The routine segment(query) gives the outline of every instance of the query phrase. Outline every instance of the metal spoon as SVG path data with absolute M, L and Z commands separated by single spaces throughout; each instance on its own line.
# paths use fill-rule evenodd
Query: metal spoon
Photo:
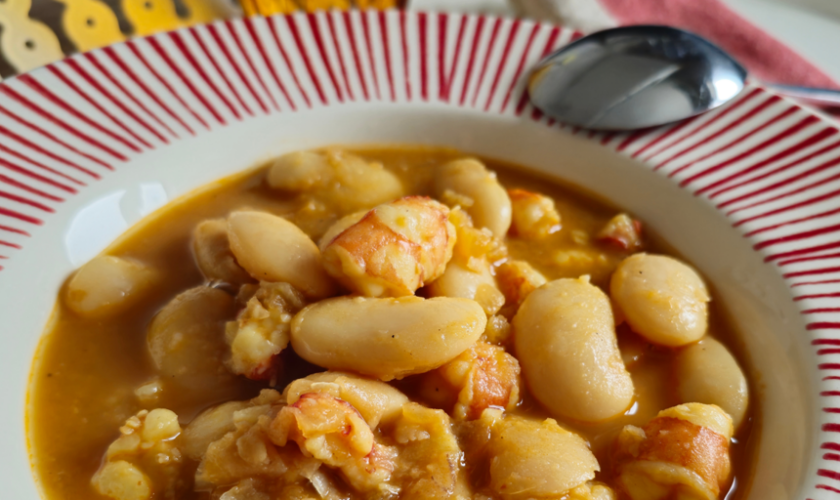
M 691 117 L 719 106 L 734 98 L 744 89 L 747 70 L 721 49 L 697 35 L 679 29 L 662 26 L 631 26 L 605 30 L 584 37 L 562 48 L 545 58 L 531 74 L 528 85 L 531 102 L 548 116 L 569 124 L 596 130 L 631 130 L 660 125 Z M 836 105 L 840 104 L 840 91 L 768 85 L 773 90 L 780 93 Z

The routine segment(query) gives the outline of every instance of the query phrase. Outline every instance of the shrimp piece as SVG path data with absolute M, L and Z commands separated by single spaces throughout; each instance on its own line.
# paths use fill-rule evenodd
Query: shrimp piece
M 511 410 L 518 404 L 521 384 L 519 362 L 499 346 L 479 342 L 453 360 L 438 369 L 425 379 L 425 392 L 429 394 L 434 393 L 438 395 L 442 392 L 446 398 L 455 401 L 446 405 L 453 408 L 451 413 L 456 420 L 471 420 L 479 418 L 484 409 L 493 407 Z
M 622 250 L 633 252 L 641 250 L 643 246 L 642 237 L 642 225 L 640 221 L 631 218 L 626 214 L 622 213 L 612 218 L 598 233 L 596 237 L 599 241 L 612 245 Z
M 358 221 L 340 233 L 324 246 L 323 257 L 324 266 L 329 274 L 353 291 L 369 297 L 397 297 L 411 295 L 420 287 L 440 276 L 451 257 L 456 239 L 455 227 L 447 220 L 449 209 L 436 201 L 420 196 L 410 196 L 374 208 Z
M 516 307 L 533 291 L 549 281 L 543 275 L 527 262 L 523 260 L 508 260 L 499 266 L 496 270 L 496 279 L 500 289 L 504 295 L 506 300 L 506 304 Z
M 543 195 L 522 189 L 511 189 L 507 191 L 511 201 L 512 209 L 512 223 L 510 227 L 511 234 L 525 239 L 534 240 L 541 239 L 556 232 L 561 229 L 561 218 L 552 199 Z
M 358 491 L 373 491 L 389 480 L 394 468 L 395 450 L 375 442 L 373 431 L 358 411 L 346 401 L 328 394 L 312 392 L 304 394 L 294 403 L 283 408 L 271 422 L 269 430 L 272 441 L 279 446 L 284 446 L 290 441 L 297 443 L 304 455 L 313 457 L 327 465 L 338 469 L 349 485 Z
M 331 225 L 318 241 L 319 250 L 323 253 L 328 245 L 339 235 L 352 226 L 359 222 L 369 211 L 359 211 L 343 217 Z
M 268 380 L 275 376 L 278 368 L 277 363 L 280 352 L 287 347 L 290 339 L 290 331 L 293 315 L 305 306 L 304 296 L 288 283 L 276 283 L 262 282 L 256 292 L 247 302 L 245 307 L 238 315 L 236 321 L 226 323 L 225 337 L 230 349 L 230 357 L 225 360 L 225 364 L 232 373 L 244 375 L 253 380 Z
M 718 498 L 721 488 L 728 480 L 731 470 L 729 451 L 729 443 L 733 430 L 731 418 L 717 406 L 697 403 L 688 403 L 663 410 L 644 427 L 626 426 L 617 437 L 614 450 L 614 461 L 617 480 L 616 486 L 632 500 L 663 500 L 677 497 L 687 500 L 714 500 Z
M 158 408 L 151 411 L 143 410 L 126 421 L 124 426 L 119 429 L 121 434 L 107 449 L 103 463 L 91 480 L 92 485 L 97 492 L 106 497 L 115 500 L 146 500 L 158 495 L 174 499 L 183 489 L 179 481 L 180 469 L 183 462 L 181 432 L 177 416 L 173 411 Z

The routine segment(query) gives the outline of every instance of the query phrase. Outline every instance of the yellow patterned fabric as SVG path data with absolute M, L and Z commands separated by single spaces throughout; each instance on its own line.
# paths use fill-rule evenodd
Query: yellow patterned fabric
M 177 14 L 175 6 L 170 0 L 122 0 L 121 2 L 123 11 L 128 19 L 132 22 L 136 35 L 143 36 L 158 32 L 170 30 L 181 26 L 181 21 Z
M 64 4 L 65 8 L 62 18 L 62 27 L 64 31 L 79 51 L 87 51 L 122 40 L 126 37 L 120 31 L 118 19 L 112 10 L 105 4 L 97 0 L 57 0 Z M 11 0 L 13 4 L 15 0 Z
M 0 25 L 2 29 L 0 36 L 0 52 L 4 57 L 6 63 L 18 71 L 23 71 L 46 64 L 64 56 L 56 35 L 48 26 L 40 22 L 29 18 L 28 13 L 31 6 L 31 0 L 7 0 L 0 3 Z
M 194 24 L 233 17 L 239 13 L 234 0 L 178 0 L 182 10 L 177 9 L 175 0 L 55 0 L 48 2 L 28 0 L 0 0 L 0 78 L 27 71 L 60 59 L 73 52 L 83 52 L 121 41 L 133 36 L 143 36 Z M 323 9 L 370 8 L 383 9 L 401 6 L 405 0 L 239 0 L 245 15 L 267 15 L 305 10 L 310 12 Z M 61 21 L 57 26 L 47 24 L 57 19 Z
M 233 0 L 179 0 L 184 9 L 177 11 L 174 0 L 56 0 L 49 2 L 26 0 L 0 0 L 0 78 L 27 71 L 60 59 L 73 52 L 83 52 L 121 41 L 132 36 L 141 36 L 199 23 L 234 17 L 239 13 Z M 57 25 L 48 25 L 47 20 L 54 22 L 59 20 Z

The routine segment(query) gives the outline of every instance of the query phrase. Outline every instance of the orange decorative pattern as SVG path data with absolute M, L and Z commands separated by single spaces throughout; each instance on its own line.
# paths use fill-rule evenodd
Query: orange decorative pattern
M 326 10 L 333 9 L 346 10 L 350 8 L 368 9 L 366 8 L 385 9 L 399 7 L 404 3 L 398 0 L 240 0 L 244 13 L 249 16 L 259 15 L 286 14 L 301 10 L 311 12 L 318 10 Z

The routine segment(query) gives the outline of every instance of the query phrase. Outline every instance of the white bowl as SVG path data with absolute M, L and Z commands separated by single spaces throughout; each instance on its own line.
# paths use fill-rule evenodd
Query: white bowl
M 756 431 L 760 439 L 748 498 L 752 500 L 829 499 L 840 493 L 839 441 L 840 419 L 832 401 L 840 392 L 840 341 L 831 338 L 840 325 L 840 259 L 838 253 L 840 153 L 833 124 L 755 87 L 728 106 L 679 125 L 629 134 L 591 134 L 554 125 L 534 112 L 524 96 L 524 72 L 545 53 L 576 35 L 569 30 L 521 21 L 444 14 L 355 12 L 236 21 L 164 34 L 79 56 L 0 84 L 0 256 L 0 319 L 5 335 L 0 361 L 2 377 L 0 416 L 0 471 L 7 499 L 38 499 L 38 485 L 31 472 L 24 415 L 32 359 L 62 280 L 140 218 L 194 188 L 283 152 L 335 143 L 415 143 L 443 145 L 519 163 L 598 193 L 642 218 L 706 275 L 739 329 L 758 390 Z

